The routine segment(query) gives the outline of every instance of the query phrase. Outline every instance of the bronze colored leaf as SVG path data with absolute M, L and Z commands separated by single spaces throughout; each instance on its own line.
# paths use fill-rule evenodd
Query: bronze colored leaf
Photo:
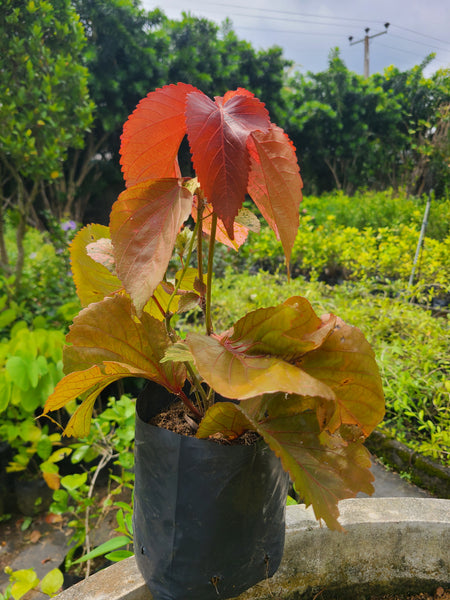
M 294 146 L 283 130 L 272 124 L 268 131 L 254 131 L 248 139 L 248 147 L 250 155 L 250 170 L 248 192 L 270 226 L 281 241 L 287 262 L 289 263 L 292 249 L 297 233 L 299 225 L 299 207 L 302 197 L 302 184 Z
M 312 378 L 302 370 L 275 356 L 255 356 L 245 353 L 246 346 L 242 350 L 225 339 L 193 333 L 189 333 L 186 341 L 193 356 L 195 364 L 202 378 L 217 392 L 224 397 L 241 400 L 261 394 L 280 391 L 308 396 L 317 396 L 332 400 L 334 395 L 330 388 L 317 379 Z
M 373 351 L 361 331 L 357 328 L 348 325 L 338 318 L 335 329 L 319 348 L 305 355 L 297 362 L 298 366 L 314 377 L 319 379 L 328 385 L 335 393 L 337 405 L 336 412 L 329 426 L 331 431 L 339 428 L 341 424 L 356 425 L 360 428 L 364 436 L 368 436 L 384 416 L 384 398 L 381 379 Z
M 146 377 L 146 372 L 118 363 L 108 362 L 100 366 L 96 365 L 86 369 L 69 373 L 57 384 L 53 392 L 48 398 L 43 411 L 44 415 L 51 411 L 57 410 L 79 397 L 84 396 L 83 400 L 71 417 L 64 431 L 66 436 L 86 437 L 89 433 L 90 425 L 94 404 L 98 394 L 110 384 L 124 377 L 135 376 Z
M 192 202 L 192 196 L 188 189 L 182 186 L 180 179 L 173 178 L 169 179 L 153 180 L 129 188 L 122 193 L 112 207 L 110 227 L 116 262 L 116 271 L 126 290 L 130 295 L 139 314 L 152 296 L 156 288 L 163 278 L 173 251 L 178 232 L 190 213 Z
M 253 430 L 259 433 L 280 459 L 284 469 L 289 473 L 303 502 L 308 506 L 312 504 L 316 518 L 323 519 L 330 529 L 343 530 L 338 521 L 339 512 L 338 505 L 339 500 L 354 497 L 360 490 L 369 494 L 373 493 L 373 477 L 370 471 L 370 458 L 365 448 L 359 443 L 347 444 L 338 435 L 328 436 L 321 433 L 316 414 L 311 411 L 301 411 L 297 414 L 292 410 L 295 404 L 289 403 L 289 410 L 284 413 L 284 404 L 280 402 L 269 402 L 263 415 L 259 403 L 263 400 L 257 398 L 237 403 L 217 403 L 208 410 L 197 432 L 197 437 L 209 437 L 218 432 L 223 432 L 230 437 L 241 434 L 246 430 Z
M 67 337 L 68 346 L 64 349 L 64 372 L 84 371 L 95 365 L 101 366 L 105 362 L 119 363 L 131 373 L 138 371 L 140 375 L 159 383 L 174 393 L 179 393 L 186 377 L 183 365 L 161 365 L 160 361 L 171 344 L 164 324 L 144 312 L 140 319 L 134 316 L 130 299 L 125 296 L 116 296 L 88 306 L 76 317 Z
M 250 312 L 238 321 L 233 327 L 229 336 L 229 343 L 250 355 L 269 355 L 281 357 L 285 360 L 292 362 L 306 353 L 320 346 L 333 330 L 337 318 L 332 315 L 328 315 L 322 320 L 315 313 L 307 299 L 300 297 L 292 297 L 282 304 L 275 307 L 263 308 Z

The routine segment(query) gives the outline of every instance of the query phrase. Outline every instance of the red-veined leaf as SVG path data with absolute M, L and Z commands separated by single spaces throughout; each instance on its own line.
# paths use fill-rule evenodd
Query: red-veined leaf
M 171 178 L 150 181 L 136 185 L 124 191 L 113 205 L 110 224 L 111 236 L 114 247 L 117 274 L 132 298 L 138 312 L 139 313 L 151 297 L 163 277 L 172 254 L 178 233 L 183 223 L 189 216 L 192 203 L 192 196 L 189 190 L 182 186 L 179 179 Z
M 196 333 L 189 333 L 185 339 L 194 358 L 194 362 L 201 377 L 217 392 L 224 397 L 242 400 L 261 394 L 280 391 L 309 396 L 317 396 L 332 400 L 334 395 L 330 388 L 318 380 L 308 375 L 300 369 L 274 356 L 252 356 L 224 341 L 212 336 L 206 336 Z
M 282 129 L 273 124 L 268 131 L 254 131 L 248 139 L 248 146 L 251 164 L 249 178 L 248 192 L 268 223 L 282 243 L 287 263 L 289 264 L 292 249 L 297 233 L 299 225 L 299 207 L 302 197 L 302 184 L 294 146 Z
M 304 354 L 320 346 L 331 333 L 335 325 L 336 319 L 333 315 L 326 315 L 323 320 L 318 317 L 307 299 L 300 297 L 292 297 L 282 304 L 275 307 L 263 308 L 250 312 L 234 324 L 230 334 L 224 334 L 223 339 L 227 338 L 234 347 L 251 355 L 269 355 L 281 357 L 291 363 Z
M 247 188 L 249 168 L 250 164 L 246 142 L 250 133 L 256 130 L 267 130 L 270 123 L 269 116 L 264 104 L 251 95 L 244 93 L 229 94 L 226 99 L 216 98 L 214 102 L 202 93 L 195 92 L 187 95 L 186 114 L 187 131 L 194 167 L 203 191 L 208 201 L 213 205 L 214 211 L 223 223 L 230 239 L 234 237 L 233 222 L 244 201 Z
M 177 157 L 180 144 L 186 132 L 185 115 L 186 95 L 194 91 L 201 93 L 194 86 L 182 83 L 174 85 L 169 85 L 149 93 L 146 98 L 142 99 L 125 124 L 121 138 L 121 164 L 127 187 L 151 179 L 180 176 Z
M 68 346 L 64 347 L 64 373 L 87 370 L 93 365 L 101 365 L 106 362 L 120 363 L 130 369 L 139 370 L 143 376 L 164 386 L 174 393 L 178 393 L 184 384 L 185 374 L 183 366 L 161 365 L 160 361 L 171 343 L 164 324 L 144 312 L 139 320 L 134 314 L 130 299 L 125 296 L 115 296 L 94 304 L 81 311 L 75 319 L 67 337 Z

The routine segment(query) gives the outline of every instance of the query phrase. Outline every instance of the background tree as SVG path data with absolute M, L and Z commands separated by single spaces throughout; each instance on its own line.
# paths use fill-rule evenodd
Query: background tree
M 450 147 L 449 125 L 450 119 L 450 69 L 441 69 L 426 78 L 423 71 L 433 60 L 434 55 L 429 55 L 423 62 L 409 70 L 402 72 L 392 65 L 382 74 L 374 74 L 372 77 L 375 84 L 380 86 L 395 99 L 399 107 L 400 119 L 398 125 L 400 143 L 392 144 L 391 148 L 396 151 L 396 159 L 393 165 L 397 174 L 396 183 L 405 187 L 410 194 L 421 194 L 433 186 L 440 196 L 447 190 L 450 183 L 449 169 Z
M 297 74 L 290 83 L 286 95 L 286 103 L 288 107 L 286 129 L 298 148 L 300 161 L 305 180 L 312 190 L 319 192 L 335 188 L 351 193 L 361 185 L 377 187 L 379 166 L 388 161 L 389 150 L 384 147 L 383 140 L 395 134 L 399 118 L 397 101 L 379 86 L 374 85 L 372 81 L 349 71 L 339 56 L 338 50 L 331 52 L 327 71 L 315 74 L 309 73 L 305 76 Z
M 89 72 L 88 84 L 91 97 L 95 104 L 94 123 L 84 140 L 84 147 L 72 150 L 69 154 L 62 178 L 46 186 L 42 198 L 42 205 L 58 219 L 69 216 L 81 222 L 89 205 L 91 218 L 97 218 L 95 203 L 89 203 L 93 197 L 108 195 L 108 188 L 105 183 L 118 190 L 122 186 L 118 154 L 122 124 L 141 98 L 153 87 L 157 87 L 166 83 L 168 70 L 167 64 L 168 42 L 166 35 L 160 28 L 163 15 L 159 10 L 148 13 L 141 8 L 138 0 L 73 0 L 72 3 L 79 16 L 87 39 L 84 60 Z
M 148 13 L 141 8 L 138 0 L 72 0 L 84 27 L 87 40 L 85 63 L 89 70 L 89 90 L 96 107 L 93 128 L 86 134 L 84 148 L 70 151 L 63 177 L 46 185 L 41 205 L 59 219 L 67 215 L 78 221 L 87 220 L 105 221 L 111 205 L 123 185 L 119 162 L 118 148 L 123 123 L 141 98 L 154 89 L 168 83 L 187 81 L 214 96 L 239 86 L 246 86 L 266 102 L 273 115 L 279 109 L 285 67 L 291 63 L 283 59 L 281 48 L 272 48 L 267 51 L 256 52 L 248 42 L 238 40 L 229 22 L 220 27 L 210 21 L 185 14 L 180 21 L 169 20 L 159 9 Z
M 85 40 L 82 26 L 69 0 L 28 0 L 1 0 L 0 45 L 0 228 L 1 268 L 9 275 L 12 269 L 3 238 L 3 223 L 6 209 L 11 209 L 17 225 L 17 258 L 15 264 L 15 285 L 18 290 L 24 261 L 23 242 L 27 222 L 36 224 L 37 220 L 34 203 L 42 183 L 60 177 L 68 147 L 80 147 L 83 142 L 82 134 L 90 125 L 92 108 L 87 91 L 87 70 L 81 63 Z
M 283 50 L 275 45 L 267 50 L 256 51 L 249 42 L 239 39 L 233 30 L 231 21 L 225 20 L 221 27 L 210 21 L 184 13 L 181 21 L 165 20 L 165 27 L 170 40 L 169 73 L 169 82 L 174 83 L 180 81 L 188 82 L 201 89 L 210 96 L 222 95 L 229 89 L 245 87 L 250 90 L 265 103 L 272 115 L 280 111 L 282 100 L 281 92 L 284 84 L 285 69 L 293 64 L 283 57 Z
M 358 188 L 382 189 L 404 187 L 408 193 L 419 195 L 432 186 L 442 195 L 449 186 L 449 156 L 450 82 L 449 69 L 438 71 L 427 79 L 422 72 L 433 56 L 409 71 L 401 72 L 393 66 L 366 79 L 348 70 L 336 50 L 331 53 L 328 70 L 319 73 L 293 76 L 284 95 L 287 108 L 284 126 L 297 146 L 307 191 L 318 193 L 335 188 L 352 193 Z

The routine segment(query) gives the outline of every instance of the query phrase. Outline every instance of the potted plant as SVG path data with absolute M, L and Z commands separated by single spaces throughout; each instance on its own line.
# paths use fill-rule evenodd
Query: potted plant
M 328 527 L 340 530 L 338 500 L 373 491 L 369 456 L 362 443 L 383 417 L 384 403 L 381 382 L 373 352 L 361 332 L 332 314 L 317 316 L 306 298 L 292 296 L 278 305 L 251 311 L 224 332 L 215 332 L 211 316 L 214 248 L 216 241 L 238 249 L 258 220 L 243 204 L 247 193 L 282 243 L 287 265 L 298 228 L 302 184 L 294 148 L 286 133 L 271 122 L 265 106 L 250 92 L 241 88 L 211 100 L 195 87 L 181 83 L 149 92 L 124 125 L 120 156 L 126 187 L 112 208 L 109 228 L 91 224 L 79 232 L 71 247 L 73 275 L 83 307 L 70 329 L 64 354 L 65 374 L 46 403 L 44 414 L 71 403 L 72 415 L 64 433 L 68 435 L 86 435 L 97 395 L 109 384 L 124 377 L 141 377 L 150 381 L 150 392 L 138 399 L 136 431 L 135 551 L 138 564 L 156 600 L 233 597 L 276 570 L 283 551 L 284 511 L 288 473 L 302 499 Z M 191 436 L 177 434 L 147 422 L 180 400 Z M 174 315 L 196 307 L 204 314 L 204 332 L 177 330 Z M 177 159 L 180 144 L 187 134 L 195 177 L 182 177 Z M 180 269 L 170 278 L 171 256 L 179 257 Z M 251 444 L 248 432 L 260 439 Z

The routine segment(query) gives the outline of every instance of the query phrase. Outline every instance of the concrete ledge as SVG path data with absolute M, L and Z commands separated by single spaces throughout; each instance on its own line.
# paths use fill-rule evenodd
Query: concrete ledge
M 274 577 L 251 588 L 235 600 L 280 600 L 313 598 L 319 591 L 321 600 L 328 597 L 357 599 L 367 593 L 380 593 L 416 591 L 433 591 L 439 586 L 450 586 L 450 500 L 418 498 L 365 498 L 346 500 L 340 503 L 340 522 L 346 530 L 345 534 L 330 531 L 315 520 L 312 510 L 300 505 L 287 507 L 286 522 L 286 543 L 282 564 Z M 56 600 L 151 600 L 152 596 L 146 587 L 132 557 L 103 570 L 58 595 Z
M 409 448 L 400 442 L 387 436 L 378 430 L 374 430 L 364 444 L 374 454 L 383 459 L 385 463 L 392 467 L 394 470 L 406 472 L 411 476 L 411 481 L 420 487 L 428 490 L 440 498 L 450 499 L 450 468 L 434 461 Z

